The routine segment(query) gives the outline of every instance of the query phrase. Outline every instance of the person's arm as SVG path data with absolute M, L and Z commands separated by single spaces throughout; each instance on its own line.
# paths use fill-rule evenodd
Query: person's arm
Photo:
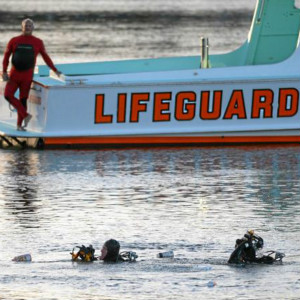
M 7 45 L 6 49 L 4 53 L 4 56 L 2 64 L 2 77 L 4 81 L 7 81 L 9 78 L 7 71 L 7 70 L 9 63 L 9 59 L 11 55 L 12 51 L 12 42 L 10 41 Z
M 48 66 L 50 68 L 55 72 L 57 76 L 60 76 L 61 72 L 57 70 L 57 69 L 51 59 L 47 53 L 43 43 L 42 41 L 42 45 L 40 51 L 41 56 L 42 54 L 43 59 Z

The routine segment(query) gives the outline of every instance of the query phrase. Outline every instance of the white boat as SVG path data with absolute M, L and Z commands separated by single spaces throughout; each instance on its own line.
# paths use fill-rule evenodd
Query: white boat
M 208 55 L 205 43 L 201 55 L 195 56 L 84 63 L 61 64 L 57 66 L 65 75 L 59 78 L 52 74 L 46 66 L 39 66 L 28 100 L 28 110 L 33 116 L 26 132 L 16 131 L 16 113 L 12 112 L 3 96 L 4 82 L 0 82 L 0 131 L 3 145 L 23 142 L 32 147 L 80 147 L 140 145 L 180 145 L 266 143 L 300 143 L 300 120 L 299 101 L 300 79 L 300 49 L 299 45 L 300 11 L 295 5 L 294 0 L 258 0 L 248 38 L 240 48 L 230 53 L 215 55 Z

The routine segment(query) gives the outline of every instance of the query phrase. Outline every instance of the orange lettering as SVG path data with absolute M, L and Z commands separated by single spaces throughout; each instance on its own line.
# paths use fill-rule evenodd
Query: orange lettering
M 298 112 L 299 94 L 298 90 L 293 88 L 287 88 L 285 89 L 280 89 L 279 94 L 278 115 L 278 117 L 291 117 L 295 115 Z
M 118 94 L 118 104 L 117 121 L 119 123 L 124 123 L 126 120 L 126 99 L 127 95 L 125 94 Z
M 175 117 L 176 120 L 180 121 L 184 121 L 191 120 L 194 118 L 195 114 L 195 103 L 192 103 L 196 101 L 196 94 L 193 92 L 179 92 L 176 96 Z
M 165 121 L 170 121 L 170 113 L 165 112 L 168 110 L 169 110 L 170 104 L 169 102 L 166 103 L 165 101 L 170 101 L 172 96 L 173 95 L 169 92 L 165 92 L 167 93 L 155 93 L 154 96 L 154 103 L 153 120 L 154 122 Z
M 271 90 L 265 89 L 267 90 L 254 90 L 253 92 L 252 109 L 251 118 L 259 118 L 261 110 L 263 111 L 263 117 L 266 118 L 272 118 L 273 102 L 273 91 Z
M 222 91 L 214 91 L 213 96 L 213 102 L 212 104 L 213 106 L 211 111 L 209 111 L 209 107 L 210 91 L 202 91 L 201 94 L 201 99 L 200 114 L 200 118 L 204 120 L 215 120 L 219 118 L 220 118 L 221 113 L 222 95 Z
M 243 91 L 241 90 L 234 90 L 232 93 L 232 94 L 227 107 L 223 119 L 232 119 L 234 115 L 236 115 L 238 119 L 246 119 L 246 113 L 244 101 Z
M 104 115 L 104 94 L 98 94 L 96 95 L 95 108 L 95 123 L 112 123 L 113 119 L 113 116 L 111 115 Z
M 145 101 L 149 101 L 149 93 L 133 93 L 131 99 L 131 111 L 130 122 L 139 122 L 139 113 L 142 112 L 146 112 L 147 110 L 147 104 L 142 102 Z

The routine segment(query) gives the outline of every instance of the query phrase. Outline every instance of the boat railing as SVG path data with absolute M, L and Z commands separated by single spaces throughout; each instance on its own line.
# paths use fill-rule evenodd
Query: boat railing
M 59 76 L 57 76 L 57 74 L 51 70 L 50 73 L 50 77 L 54 78 L 55 79 L 63 82 L 64 84 L 69 85 L 83 85 L 87 83 L 88 79 L 86 78 L 81 78 L 77 76 L 69 76 L 62 74 Z
M 265 1 L 266 0 L 261 0 L 261 4 L 257 20 L 258 23 L 261 21 L 264 9 Z
M 208 38 L 202 37 L 201 40 L 201 63 L 200 67 L 203 68 L 209 68 L 209 43 Z

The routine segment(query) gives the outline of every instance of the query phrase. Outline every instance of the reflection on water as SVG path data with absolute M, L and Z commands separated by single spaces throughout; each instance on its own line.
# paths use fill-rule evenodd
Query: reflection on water
M 5 208 L 14 216 L 16 221 L 23 227 L 38 227 L 38 216 L 37 212 L 38 208 L 38 202 L 37 193 L 38 187 L 33 179 L 37 174 L 35 153 L 21 151 L 7 155 L 7 160 L 4 167 L 0 171 L 8 180 L 2 180 L 2 193 L 1 197 L 5 204 Z
M 158 297 L 165 299 L 192 299 L 196 298 L 223 299 L 294 299 L 300 289 L 295 287 L 298 276 L 300 247 L 297 242 L 299 233 L 300 160 L 299 147 L 265 147 L 229 148 L 142 149 L 91 151 L 0 151 L 0 212 L 0 243 L 3 250 L 0 259 L 2 273 L 0 277 L 0 290 L 6 290 L 11 299 L 19 299 L 17 291 L 21 289 L 28 299 L 60 299 L 70 299 L 76 294 L 78 299 L 127 298 L 151 299 Z M 227 266 L 226 262 L 237 238 L 248 229 L 254 229 L 265 239 L 265 250 L 278 250 L 288 254 L 282 266 L 239 269 Z M 139 263 L 131 265 L 105 266 L 98 262 L 91 265 L 71 264 L 69 254 L 74 245 L 93 244 L 98 255 L 104 241 L 112 237 L 121 241 L 122 249 L 138 251 Z M 15 264 L 9 261 L 13 256 L 30 251 L 34 259 L 31 264 Z M 158 260 L 155 254 L 165 250 L 175 250 L 175 260 Z M 206 285 L 209 280 L 217 281 L 217 285 L 212 292 Z M 253 290 L 250 297 L 247 290 L 240 288 L 249 285 L 250 277 Z M 94 279 L 91 281 L 81 281 L 82 276 Z M 286 295 L 287 288 L 291 294 Z M 14 241 L 13 249 L 10 241 Z
M 200 40 L 202 36 L 209 38 L 210 44 L 210 53 L 223 53 L 231 51 L 239 47 L 246 41 L 256 1 L 242 0 L 232 0 L 229 7 L 227 2 L 217 0 L 203 1 L 194 0 L 174 1 L 150 1 L 146 3 L 142 0 L 126 1 L 88 1 L 79 2 L 74 0 L 53 2 L 48 0 L 26 1 L 6 1 L 0 0 L 0 53 L 4 51 L 6 44 L 12 36 L 18 35 L 20 31 L 20 23 L 25 17 L 29 17 L 36 21 L 35 35 L 43 39 L 48 51 L 55 63 L 65 63 L 83 61 L 100 61 L 124 59 L 200 55 Z M 38 64 L 44 64 L 43 60 L 38 56 Z

